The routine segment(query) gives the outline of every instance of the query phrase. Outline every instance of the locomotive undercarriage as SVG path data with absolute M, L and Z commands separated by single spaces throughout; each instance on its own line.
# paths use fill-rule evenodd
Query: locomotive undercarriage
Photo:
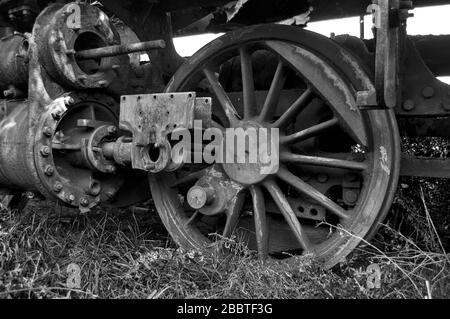
M 450 66 L 445 54 L 439 55 L 434 47 L 448 46 L 448 37 L 406 37 L 405 27 L 411 3 L 391 0 L 376 34 L 375 42 L 340 35 L 329 39 L 294 26 L 268 24 L 235 29 L 208 45 L 185 62 L 177 55 L 172 44 L 173 30 L 170 15 L 158 11 L 149 15 L 155 20 L 145 25 L 116 2 L 104 0 L 104 7 L 77 2 L 60 2 L 39 8 L 34 1 L 4 2 L 10 16 L 0 15 L 0 87 L 5 94 L 0 103 L 0 181 L 4 203 L 12 206 L 21 204 L 22 193 L 31 192 L 76 208 L 85 215 L 97 206 L 126 207 L 143 202 L 152 197 L 163 222 L 177 243 L 186 248 L 200 248 L 224 237 L 246 242 L 263 259 L 311 253 L 327 267 L 333 266 L 351 252 L 361 240 L 374 234 L 388 211 L 395 192 L 399 175 L 449 177 L 445 161 L 401 156 L 400 135 L 449 137 L 450 87 L 437 80 L 436 76 L 450 75 Z M 181 129 L 190 130 L 249 128 L 280 128 L 279 168 L 267 175 L 259 174 L 260 164 L 186 163 L 174 154 L 172 135 Z M 147 52 L 150 62 L 140 62 L 140 54 Z M 207 141 L 193 151 L 202 154 Z M 203 128 L 195 127 L 195 120 L 202 120 Z M 113 23 L 113 14 L 123 19 Z

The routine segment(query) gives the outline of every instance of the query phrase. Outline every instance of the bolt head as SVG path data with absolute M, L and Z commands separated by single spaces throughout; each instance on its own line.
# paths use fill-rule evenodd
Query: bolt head
M 75 196 L 72 194 L 70 194 L 67 198 L 68 201 L 71 202 L 75 201 Z
M 14 93 L 12 90 L 8 89 L 8 90 L 3 91 L 3 95 L 7 98 L 11 97 L 15 94 Z
M 86 207 L 90 204 L 89 203 L 88 199 L 84 198 L 83 197 L 80 201 L 80 205 Z
M 46 146 L 42 146 L 40 151 L 42 156 L 47 157 L 50 155 L 51 151 L 50 147 Z
M 76 102 L 75 101 L 72 97 L 68 97 L 67 99 L 66 97 L 65 104 L 68 106 L 72 105 Z M 61 112 L 59 109 L 58 113 Z
M 434 88 L 430 87 L 424 87 L 422 91 L 422 95 L 423 97 L 429 99 L 427 98 L 432 98 L 434 96 L 435 92 Z
M 352 190 L 346 190 L 344 196 L 345 200 L 350 203 L 356 203 L 358 199 L 358 193 L 356 191 Z
M 49 165 L 47 165 L 44 170 L 45 175 L 49 176 L 50 177 L 51 175 L 52 177 L 55 171 L 53 166 Z
M 44 127 L 43 130 L 43 134 L 47 137 L 51 137 L 53 133 L 53 130 L 49 127 Z
M 117 132 L 117 127 L 113 126 L 109 126 L 108 129 L 107 128 L 109 134 L 116 134 Z
M 32 192 L 27 192 L 25 193 L 25 197 L 27 197 L 29 199 L 33 199 L 35 196 L 36 195 Z
M 412 100 L 405 100 L 403 104 L 403 109 L 406 111 L 412 111 L 415 107 L 415 102 Z
M 53 187 L 53 190 L 57 193 L 61 192 L 63 188 L 63 187 L 62 183 L 58 182 L 56 182 Z

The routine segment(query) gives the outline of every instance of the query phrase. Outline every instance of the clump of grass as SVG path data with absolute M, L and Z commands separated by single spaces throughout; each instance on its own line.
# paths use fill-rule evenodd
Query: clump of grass
M 0 247 L 0 297 L 5 298 L 231 298 L 325 298 L 337 297 L 339 293 L 329 280 L 338 281 L 341 287 L 350 281 L 332 273 L 326 275 L 307 257 L 297 258 L 289 263 L 274 262 L 263 264 L 254 258 L 254 254 L 245 247 L 231 240 L 218 241 L 217 248 L 203 251 L 184 251 L 176 247 L 170 239 L 150 213 L 114 212 L 101 212 L 88 216 L 66 215 L 67 211 L 60 209 L 56 212 L 49 203 L 45 205 L 33 206 L 22 214 L 8 211 L 1 212 Z M 70 263 L 81 267 L 81 284 L 78 288 L 67 287 L 67 267 Z M 219 247 L 226 247 L 230 253 L 225 255 Z M 350 283 L 354 290 L 358 293 L 357 287 Z

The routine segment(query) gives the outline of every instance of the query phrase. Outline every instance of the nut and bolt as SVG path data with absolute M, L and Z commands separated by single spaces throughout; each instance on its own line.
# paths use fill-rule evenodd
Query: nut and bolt
M 65 100 L 65 105 L 68 106 L 72 105 L 76 102 L 75 101 L 72 97 L 67 97 Z M 58 113 L 61 112 L 61 114 L 63 113 L 59 110 Z
M 7 98 L 9 98 L 14 97 L 15 93 L 13 89 L 10 89 L 3 91 L 3 95 Z
M 117 127 L 113 126 L 109 126 L 107 129 L 108 133 L 111 134 L 116 134 L 117 132 Z
M 53 131 L 49 126 L 48 128 L 47 126 L 43 128 L 43 134 L 47 137 L 51 137 L 53 133 Z
M 72 194 L 70 194 L 67 198 L 67 200 L 71 203 L 75 201 L 75 196 Z
M 61 192 L 63 188 L 63 184 L 59 182 L 56 182 L 53 187 L 53 190 L 57 193 Z
M 31 200 L 32 199 L 36 196 L 35 195 L 33 192 L 26 192 L 25 195 L 25 197 Z
M 59 120 L 61 117 L 63 113 L 61 110 L 59 110 L 54 113 L 52 113 L 52 116 L 54 120 Z
M 83 197 L 80 201 L 80 205 L 86 207 L 90 204 L 89 203 L 88 199 Z
M 50 147 L 46 146 L 42 146 L 44 147 L 41 147 L 40 151 L 42 156 L 47 157 L 51 154 L 51 151 Z
M 358 192 L 354 190 L 346 190 L 344 194 L 344 197 L 346 201 L 352 204 L 356 203 L 358 199 Z
M 55 171 L 54 167 L 50 165 L 47 165 L 44 170 L 45 175 L 49 176 L 49 177 L 53 176 L 53 175 Z

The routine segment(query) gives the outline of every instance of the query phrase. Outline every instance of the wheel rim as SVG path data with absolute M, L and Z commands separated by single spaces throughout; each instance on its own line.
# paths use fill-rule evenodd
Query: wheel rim
M 178 71 L 166 92 L 198 89 L 196 83 L 203 83 L 213 95 L 218 106 L 214 112 L 218 123 L 227 127 L 241 127 L 251 122 L 263 127 L 277 127 L 283 130 L 280 140 L 280 169 L 270 176 L 244 184 L 230 173 L 226 166 L 213 166 L 214 172 L 222 174 L 222 181 L 228 189 L 240 189 L 228 199 L 229 204 L 222 214 L 226 217 L 224 222 L 219 221 L 223 217 L 218 214 L 215 226 L 224 237 L 228 237 L 238 229 L 249 229 L 248 224 L 243 223 L 243 212 L 251 203 L 250 217 L 253 221 L 251 229 L 241 236 L 249 245 L 254 247 L 261 259 L 281 253 L 311 253 L 328 268 L 343 258 L 365 237 L 374 229 L 389 207 L 398 177 L 399 148 L 397 127 L 391 111 L 373 111 L 363 114 L 356 109 L 355 95 L 357 90 L 371 90 L 370 81 L 354 60 L 339 48 L 330 44 L 328 39 L 313 34 L 314 44 L 306 45 L 297 39 L 312 38 L 311 33 L 282 26 L 259 26 L 236 32 L 218 39 L 203 49 Z M 205 176 L 192 175 L 180 176 L 179 172 L 161 174 L 150 177 L 150 184 L 157 209 L 169 231 L 177 243 L 186 248 L 201 247 L 209 244 L 212 240 L 198 224 L 206 215 L 198 211 L 193 213 L 182 207 L 180 198 L 187 195 L 179 181 L 188 180 L 195 183 Z M 253 54 L 266 50 L 277 57 L 277 63 L 264 103 L 256 102 Z M 233 56 L 238 56 L 242 83 L 242 105 L 234 105 L 214 72 L 230 61 Z M 327 136 L 335 129 L 352 141 L 353 152 L 347 152 L 344 158 L 320 156 L 321 143 L 326 145 Z M 330 188 L 327 179 L 335 179 L 339 175 L 348 180 L 347 174 L 354 178 L 347 184 L 361 184 L 358 197 L 351 206 L 334 193 L 345 192 Z M 277 116 L 275 105 L 279 105 L 279 97 L 292 73 L 302 80 L 300 96 L 286 109 Z M 346 58 L 340 67 L 330 58 L 317 53 L 327 45 Z M 309 108 L 321 110 L 321 122 L 305 125 L 302 116 Z M 275 236 L 274 224 L 284 224 Z M 313 183 L 305 174 L 316 177 Z M 302 214 L 305 209 L 309 211 L 308 216 Z M 317 190 L 319 183 L 326 185 Z M 310 239 L 318 233 L 320 238 Z M 313 212 L 320 217 L 314 219 Z

